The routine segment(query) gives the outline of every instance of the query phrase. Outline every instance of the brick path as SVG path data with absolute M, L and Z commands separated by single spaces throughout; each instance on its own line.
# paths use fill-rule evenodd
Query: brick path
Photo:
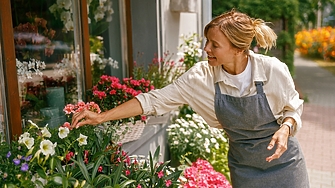
M 326 70 L 317 66 L 317 64 L 311 60 L 305 59 L 296 54 L 295 57 L 295 82 L 298 90 L 302 95 L 307 100 L 304 105 L 304 109 L 302 117 L 303 125 L 302 129 L 298 132 L 297 137 L 299 140 L 305 156 L 311 184 L 311 188 L 335 188 L 335 76 Z

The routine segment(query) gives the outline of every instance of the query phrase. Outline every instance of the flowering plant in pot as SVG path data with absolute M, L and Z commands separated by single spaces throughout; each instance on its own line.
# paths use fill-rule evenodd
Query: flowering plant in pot
M 176 79 L 182 74 L 184 70 L 182 66 L 183 66 L 183 59 L 179 59 L 178 61 L 174 61 L 172 58 L 173 54 L 172 54 L 168 51 L 164 53 L 162 58 L 157 57 L 156 53 L 154 58 L 153 58 L 151 63 L 147 64 L 136 61 L 134 63 L 134 67 L 133 74 L 135 79 L 139 79 L 143 78 L 151 81 L 151 84 L 155 86 L 154 87 L 158 89 L 162 88 L 171 83 Z
M 208 125 L 202 117 L 195 113 L 193 114 L 187 114 L 183 117 L 174 120 L 172 124 L 168 126 L 167 133 L 168 131 L 168 143 L 171 155 L 172 161 L 172 166 L 177 166 L 181 164 L 185 164 L 188 160 L 194 163 L 198 158 L 203 159 L 208 161 L 213 167 L 217 171 L 225 175 L 229 179 L 230 179 L 227 154 L 228 154 L 228 139 L 224 131 L 225 130 L 213 128 Z
M 107 111 L 123 103 L 132 99 L 137 95 L 141 93 L 145 93 L 150 91 L 154 89 L 154 86 L 150 82 L 150 81 L 143 78 L 138 80 L 130 78 L 125 78 L 122 80 L 114 76 L 102 75 L 99 80 L 97 84 L 93 86 L 93 88 L 88 91 L 88 95 L 90 99 L 99 105 L 102 111 Z M 120 123 L 125 122 L 133 122 L 138 120 L 145 121 L 147 116 L 139 116 L 128 118 L 118 121 L 116 121 Z

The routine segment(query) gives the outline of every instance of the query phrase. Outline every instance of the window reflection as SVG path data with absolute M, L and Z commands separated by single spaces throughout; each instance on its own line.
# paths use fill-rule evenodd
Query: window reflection
M 81 70 L 79 64 L 79 57 L 75 54 L 74 25 L 72 18 L 70 14 L 74 8 L 71 0 L 67 0 L 61 1 L 57 0 L 11 0 L 12 12 L 16 60 L 19 88 L 21 111 L 23 122 L 31 120 L 40 126 L 45 126 L 47 123 L 49 127 L 56 127 L 65 122 L 66 118 L 63 109 L 66 103 L 75 103 L 78 99 L 78 91 L 82 85 L 78 85 L 77 76 Z

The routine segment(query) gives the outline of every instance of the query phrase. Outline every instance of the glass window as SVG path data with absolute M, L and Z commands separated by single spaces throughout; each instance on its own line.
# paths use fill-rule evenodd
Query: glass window
M 0 39 L 0 76 L 1 74 L 0 79 L 0 142 L 7 140 L 8 140 L 7 135 L 8 137 L 7 130 L 7 129 L 5 125 L 4 116 L 5 118 L 4 113 L 5 99 L 4 95 L 5 96 L 4 92 L 5 90 L 4 85 L 5 87 L 4 80 L 4 76 L 3 78 L 4 72 L 2 68 L 3 67 L 2 62 L 1 44 L 1 37 Z
M 88 3 L 88 17 L 90 41 L 90 53 L 92 68 L 92 78 L 93 84 L 96 84 L 100 77 L 100 76 L 104 74 L 116 76 L 120 78 L 125 77 L 125 68 L 122 64 L 122 49 L 121 45 L 120 20 L 120 11 L 119 7 L 123 5 L 124 2 L 108 0 L 100 1 L 102 0 L 89 0 Z
M 74 15 L 77 11 L 75 3 L 71 0 L 11 0 L 13 25 L 17 72 L 19 84 L 19 92 L 23 127 L 27 121 L 31 120 L 39 126 L 43 126 L 56 127 L 64 123 L 66 119 L 63 110 L 66 103 L 74 103 L 82 99 L 82 62 L 79 55 L 80 51 L 76 37 L 81 33 L 76 30 L 78 23 L 78 16 Z

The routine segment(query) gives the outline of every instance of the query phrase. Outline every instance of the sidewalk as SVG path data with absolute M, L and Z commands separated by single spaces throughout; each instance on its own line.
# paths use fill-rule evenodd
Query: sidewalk
M 335 76 L 326 70 L 318 66 L 315 62 L 303 58 L 296 54 L 294 63 L 295 65 L 295 76 L 294 80 L 298 90 L 305 99 L 307 99 L 304 104 L 304 109 L 302 117 L 303 125 L 302 129 L 298 132 L 297 137 L 303 150 L 306 160 L 311 186 L 311 188 L 335 188 Z

